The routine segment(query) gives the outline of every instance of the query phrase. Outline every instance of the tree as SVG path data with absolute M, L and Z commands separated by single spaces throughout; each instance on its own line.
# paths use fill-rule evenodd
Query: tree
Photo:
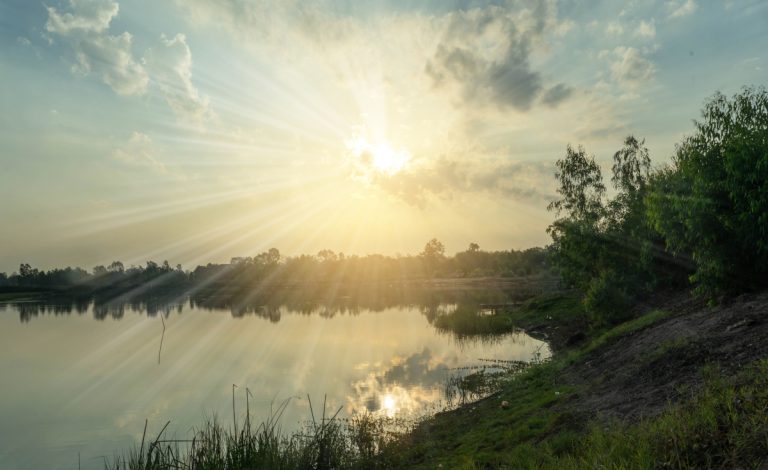
M 553 259 L 566 283 L 585 290 L 589 283 L 598 273 L 594 255 L 602 248 L 598 224 L 604 214 L 602 199 L 605 190 L 599 165 L 594 161 L 594 157 L 588 157 L 582 146 L 575 150 L 568 144 L 565 157 L 557 160 L 555 176 L 559 183 L 557 193 L 561 195 L 561 199 L 551 202 L 547 210 L 554 211 L 559 217 L 546 229 L 553 240 Z
M 584 148 L 580 146 L 576 151 L 568 144 L 566 151 L 566 157 L 555 162 L 557 169 L 555 176 L 559 183 L 557 192 L 563 197 L 549 204 L 548 210 L 555 211 L 557 215 L 565 212 L 567 218 L 575 220 L 593 220 L 599 218 L 602 210 L 602 200 L 605 190 L 599 165 L 594 161 L 594 157 L 587 157 Z
M 471 243 L 470 243 L 467 251 L 471 253 L 473 253 L 478 252 L 480 248 L 478 244 L 473 242 Z
M 37 269 L 33 269 L 30 264 L 26 263 L 21 263 L 19 269 L 19 276 L 22 278 L 27 278 L 35 276 L 37 273 Z
M 576 152 L 568 145 L 565 158 L 557 161 L 557 178 L 560 184 L 558 192 L 562 197 L 548 206 L 561 216 L 547 229 L 553 239 L 552 258 L 565 282 L 580 289 L 584 292 L 584 304 L 596 323 L 615 323 L 626 319 L 629 305 L 633 298 L 650 290 L 655 282 L 654 267 L 658 238 L 647 221 L 644 200 L 650 172 L 650 157 L 644 142 L 631 135 L 625 138 L 623 147 L 615 153 L 611 180 L 617 192 L 616 196 L 603 203 L 605 190 L 600 169 L 592 157 L 587 157 L 582 146 Z
M 107 268 L 109 272 L 116 273 L 123 273 L 125 269 L 123 263 L 119 261 L 113 261 Z
M 443 257 L 445 252 L 445 248 L 443 244 L 435 238 L 433 238 L 426 244 L 423 251 L 422 250 L 421 256 L 430 259 L 435 259 Z
M 723 294 L 764 286 L 768 268 L 768 93 L 765 88 L 747 88 L 730 98 L 718 92 L 705 104 L 701 119 L 695 122 L 696 131 L 677 146 L 672 165 L 656 178 L 657 182 L 649 197 L 649 217 L 653 225 L 663 236 L 669 249 L 679 255 L 689 255 L 695 264 L 695 271 L 690 279 L 696 286 L 696 291 L 712 299 Z
M 428 241 L 420 255 L 424 260 L 427 270 L 430 275 L 434 275 L 437 271 L 444 258 L 445 248 L 443 244 L 435 238 Z
M 615 188 L 621 192 L 633 194 L 640 192 L 644 189 L 650 172 L 650 158 L 648 149 L 645 146 L 645 139 L 638 141 L 634 136 L 630 135 L 624 139 L 624 147 L 615 153 L 614 158 L 612 182 Z
M 327 249 L 322 249 L 324 250 L 320 250 L 317 254 L 317 257 L 320 262 L 329 262 L 336 261 L 338 258 L 336 254 L 331 250 Z

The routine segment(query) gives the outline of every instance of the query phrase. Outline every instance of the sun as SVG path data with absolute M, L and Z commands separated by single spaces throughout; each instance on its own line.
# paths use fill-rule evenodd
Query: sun
M 397 404 L 395 398 L 391 395 L 388 394 L 383 397 L 381 404 L 381 411 L 385 412 L 386 416 L 393 416 L 397 410 Z
M 359 165 L 368 171 L 392 176 L 404 170 L 407 166 L 411 159 L 411 154 L 407 151 L 403 149 L 395 149 L 388 141 L 382 141 L 373 143 L 361 137 L 347 141 L 347 147 L 351 150 Z
M 378 145 L 372 146 L 371 150 L 372 160 L 372 166 L 379 171 L 390 175 L 401 172 L 410 159 L 410 155 L 405 151 L 396 151 L 387 143 L 383 143 Z

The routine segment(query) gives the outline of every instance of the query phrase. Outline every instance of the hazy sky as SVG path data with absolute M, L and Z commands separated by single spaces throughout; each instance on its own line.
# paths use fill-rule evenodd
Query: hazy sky
M 768 77 L 768 2 L 758 0 L 514 1 L 356 1 L 168 0 L 1 0 L 0 15 L 0 271 L 14 271 L 22 261 L 41 267 L 103 264 L 119 258 L 127 264 L 166 259 L 189 266 L 259 253 L 275 245 L 285 254 L 314 253 L 323 248 L 350 253 L 416 253 L 435 236 L 453 253 L 476 241 L 484 249 L 524 248 L 549 242 L 545 230 L 553 216 L 544 209 L 554 193 L 553 164 L 569 144 L 583 144 L 606 168 L 626 133 L 646 138 L 655 163 L 667 162 L 676 142 L 690 130 L 704 100 L 718 90 L 731 94 L 744 85 L 765 85 Z

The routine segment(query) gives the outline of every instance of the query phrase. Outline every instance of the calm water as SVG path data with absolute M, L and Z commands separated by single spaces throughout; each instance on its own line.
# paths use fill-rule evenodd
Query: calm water
M 444 384 L 448 377 L 484 363 L 483 359 L 529 360 L 535 355 L 549 356 L 547 345 L 518 332 L 491 339 L 460 339 L 432 327 L 428 318 L 463 301 L 454 294 L 431 294 L 417 302 L 379 302 L 372 306 L 336 307 L 305 305 L 301 308 L 283 305 L 255 308 L 221 308 L 189 301 L 167 304 L 160 302 L 113 302 L 105 306 L 90 302 L 0 303 L 0 469 L 77 468 L 79 452 L 82 468 L 103 468 L 103 456 L 112 456 L 140 441 L 145 419 L 149 420 L 148 435 L 155 435 L 169 419 L 171 435 L 187 439 L 190 429 L 214 414 L 230 425 L 232 420 L 232 384 L 236 384 L 238 414 L 245 413 L 245 386 L 252 392 L 251 413 L 258 421 L 267 415 L 270 405 L 294 396 L 282 420 L 284 429 L 294 429 L 309 417 L 308 393 L 317 411 L 326 395 L 329 409 L 343 408 L 345 414 L 366 410 L 391 416 L 424 413 L 444 403 Z M 498 301 L 504 295 L 473 293 L 469 302 Z

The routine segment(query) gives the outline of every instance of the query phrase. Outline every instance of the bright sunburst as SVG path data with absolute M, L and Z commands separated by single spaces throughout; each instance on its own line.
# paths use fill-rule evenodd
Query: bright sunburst
M 359 164 L 367 170 L 388 175 L 394 175 L 406 168 L 411 159 L 410 153 L 403 149 L 396 149 L 388 142 L 384 141 L 373 143 L 362 137 L 359 137 L 347 142 L 348 147 Z

